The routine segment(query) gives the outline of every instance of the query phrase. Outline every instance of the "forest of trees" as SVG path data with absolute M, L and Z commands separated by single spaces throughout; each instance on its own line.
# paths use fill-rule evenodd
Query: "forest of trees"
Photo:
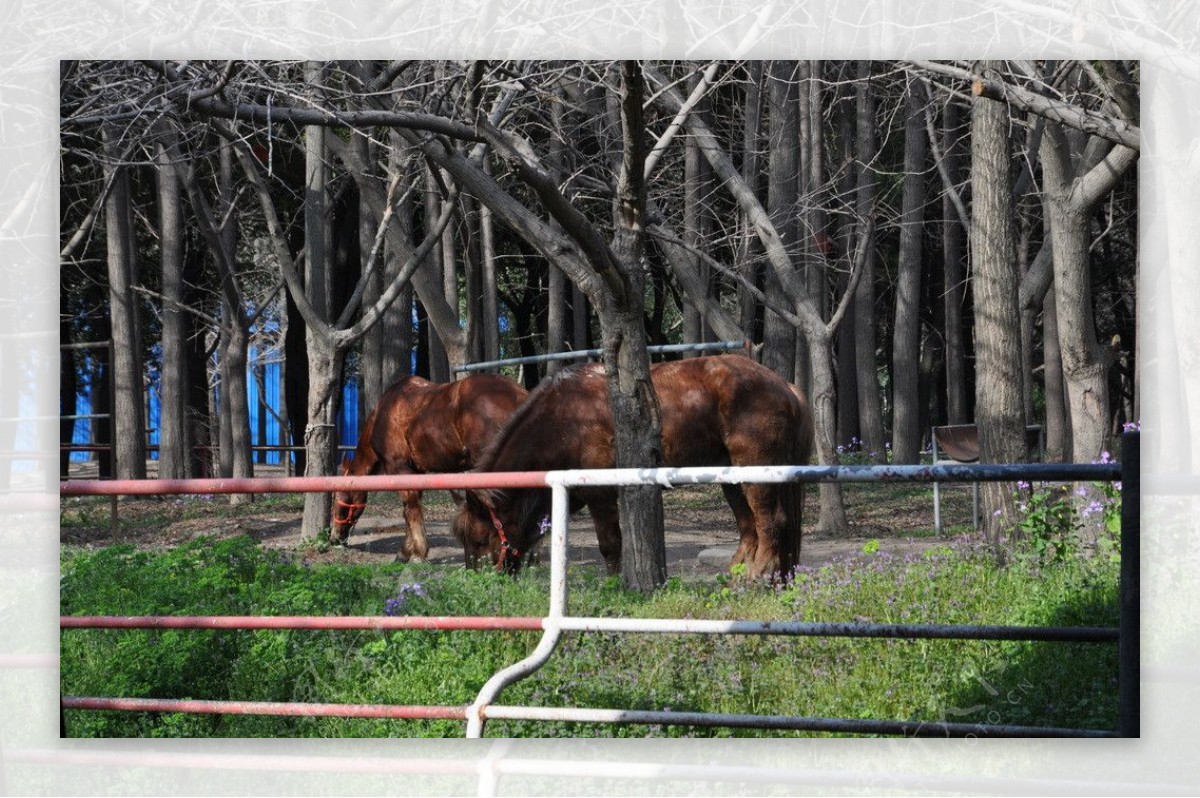
M 616 62 L 452 61 L 64 61 L 61 65 L 61 339 L 64 344 L 112 340 L 112 351 L 63 348 L 61 413 L 73 416 L 77 387 L 102 367 L 112 383 L 110 466 L 118 478 L 145 477 L 145 380 L 154 373 L 162 403 L 159 476 L 251 476 L 247 352 L 267 341 L 285 351 L 286 419 L 305 474 L 335 473 L 335 416 L 345 380 L 357 380 L 366 410 L 394 378 L 411 370 L 444 382 L 464 363 L 598 346 L 605 350 L 620 466 L 655 466 L 659 456 L 656 402 L 648 381 L 649 344 L 746 339 L 755 357 L 807 391 L 814 411 L 818 462 L 831 463 L 852 444 L 872 461 L 916 462 L 934 424 L 978 423 L 984 462 L 1023 460 L 1027 423 L 1044 426 L 1048 460 L 1097 460 L 1123 423 L 1138 419 L 1135 320 L 1139 64 L 1122 61 L 867 62 L 863 61 Z M 638 487 L 622 494 L 622 528 L 644 530 L 649 546 L 627 546 L 626 584 L 646 588 L 664 578 L 652 544 L 663 528 L 659 489 Z M 836 536 L 848 525 L 838 485 L 820 490 L 820 528 Z M 303 524 L 311 535 L 329 522 L 329 496 L 308 494 Z M 988 492 L 984 514 L 993 538 L 1009 517 L 1003 489 Z M 555 364 L 521 371 L 530 387 Z

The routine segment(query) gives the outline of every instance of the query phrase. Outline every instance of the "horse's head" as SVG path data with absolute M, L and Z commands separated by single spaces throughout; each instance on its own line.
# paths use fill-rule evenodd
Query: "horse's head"
M 474 490 L 466 492 L 465 499 L 452 525 L 452 531 L 463 545 L 467 566 L 475 568 L 488 556 L 497 570 L 516 575 L 525 561 L 530 559 L 549 526 L 544 522 L 549 506 L 549 492 L 542 490 L 501 491 L 495 490 Z
M 366 491 L 341 491 L 335 493 L 331 519 L 330 540 L 334 544 L 344 543 L 349 535 L 350 531 L 361 515 L 366 504 L 367 496 Z M 348 455 L 342 462 L 342 475 L 347 475 L 350 469 L 351 461 Z

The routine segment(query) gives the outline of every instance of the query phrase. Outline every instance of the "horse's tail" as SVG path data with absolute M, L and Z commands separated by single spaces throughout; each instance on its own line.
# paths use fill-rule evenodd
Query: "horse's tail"
M 789 448 L 788 465 L 809 465 L 812 455 L 814 439 L 814 430 L 812 414 L 808 401 L 802 390 L 794 384 L 788 384 L 797 401 L 797 405 Z M 789 520 L 785 545 L 789 562 L 785 570 L 789 573 L 799 564 L 801 545 L 806 483 L 793 481 L 784 484 L 783 504 Z

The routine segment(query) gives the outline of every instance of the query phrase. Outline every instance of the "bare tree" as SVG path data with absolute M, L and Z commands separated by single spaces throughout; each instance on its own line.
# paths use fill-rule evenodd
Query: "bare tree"
M 145 437 L 142 361 L 136 302 L 132 286 L 136 278 L 136 243 L 127 167 L 122 162 L 121 130 L 115 123 L 102 126 L 105 170 L 112 187 L 105 204 L 108 255 L 109 309 L 112 336 L 111 375 L 113 382 L 113 447 L 116 477 L 120 479 L 139 479 L 145 477 L 146 442 Z
M 892 456 L 897 464 L 913 464 L 918 462 L 922 434 L 919 398 L 920 316 L 921 277 L 923 262 L 922 244 L 924 233 L 926 138 L 924 119 L 925 94 L 921 83 L 910 79 L 906 92 L 905 115 L 903 203 L 901 212 L 899 258 L 896 288 L 894 331 L 892 340 L 893 436 Z
M 184 251 L 185 233 L 180 186 L 174 154 L 159 143 L 156 148 L 156 160 L 158 165 L 159 225 L 162 277 L 162 355 L 159 438 L 158 477 L 166 479 L 191 478 L 191 431 L 187 421 L 188 360 L 186 356 L 187 312 L 184 306 Z
M 885 452 L 885 438 L 882 406 L 876 360 L 877 338 L 876 330 L 875 281 L 876 254 L 872 240 L 865 253 L 862 274 L 857 284 L 855 299 L 855 355 L 857 359 L 857 380 L 862 446 L 872 460 L 882 460 Z M 857 213 L 860 218 L 868 218 L 873 215 L 877 188 L 874 171 L 877 154 L 874 89 L 871 84 L 871 63 L 863 61 L 858 64 L 858 81 L 856 85 L 857 134 L 859 179 L 856 199 Z
M 1097 137 L 1078 142 L 1059 122 L 1047 124 L 1041 147 L 1047 214 L 1049 218 L 1053 257 L 1055 306 L 1071 430 L 1072 460 L 1085 463 L 1098 459 L 1110 441 L 1108 375 L 1111 354 L 1097 340 L 1090 281 L 1091 214 L 1136 160 L 1138 152 L 1134 148 Z M 1108 61 L 1109 85 L 1101 89 L 1120 96 L 1127 90 L 1121 82 L 1128 79 L 1117 64 Z M 1113 102 L 1125 114 L 1132 113 L 1132 102 Z
M 971 250 L 973 262 L 976 328 L 976 411 L 980 440 L 980 463 L 1020 462 L 1027 454 L 1022 395 L 1022 373 L 1020 355 L 1020 321 L 1017 308 L 1018 277 L 1015 250 L 1008 111 L 1002 103 L 979 97 L 972 108 L 972 185 Z M 982 494 L 985 527 L 988 537 L 999 552 L 1001 533 L 1013 525 L 1012 485 L 986 482 Z

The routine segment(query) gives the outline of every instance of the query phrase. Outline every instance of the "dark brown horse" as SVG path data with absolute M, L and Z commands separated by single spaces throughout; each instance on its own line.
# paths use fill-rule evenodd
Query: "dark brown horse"
M 656 364 L 650 369 L 661 412 L 663 465 L 673 467 L 807 464 L 812 450 L 813 428 L 809 407 L 801 392 L 767 368 L 741 355 L 723 355 Z M 590 364 L 567 369 L 539 385 L 479 459 L 476 471 L 511 471 L 614 467 L 614 438 L 606 378 L 602 365 Z M 749 578 L 772 574 L 786 577 L 797 563 L 803 498 L 802 484 L 723 485 L 725 496 L 736 518 L 741 542 L 730 564 L 744 563 Z M 469 490 L 453 529 L 464 546 L 469 564 L 489 553 L 497 567 L 514 573 L 539 538 L 541 522 L 549 511 L 549 490 Z M 615 488 L 594 487 L 571 489 L 571 511 L 588 506 L 609 573 L 618 572 L 622 550 Z
M 472 468 L 491 439 L 529 394 L 515 381 L 499 375 L 477 374 L 449 384 L 437 384 L 416 376 L 403 377 L 388 388 L 363 425 L 353 458 L 345 458 L 342 468 L 343 475 L 404 474 L 459 472 Z M 402 551 L 406 559 L 424 560 L 429 548 L 423 522 L 420 491 L 401 491 L 408 534 Z M 336 543 L 344 542 L 366 506 L 366 492 L 340 492 L 335 494 L 330 539 Z

